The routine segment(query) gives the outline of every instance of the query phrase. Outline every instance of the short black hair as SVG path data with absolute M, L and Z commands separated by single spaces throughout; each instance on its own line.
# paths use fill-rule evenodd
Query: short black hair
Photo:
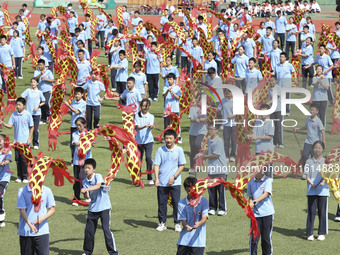
M 17 102 L 21 102 L 25 107 L 26 105 L 26 99 L 22 97 L 18 97 L 16 100 L 16 104 Z
M 133 67 L 139 66 L 140 68 L 142 64 L 141 65 L 141 61 L 136 61 L 133 65 Z
M 74 91 L 74 93 L 79 93 L 83 94 L 84 92 L 83 88 L 81 87 L 76 87 Z
M 269 105 L 264 103 L 265 104 L 261 104 L 260 109 L 267 108 L 265 109 L 270 109 L 270 106 Z
M 7 36 L 6 35 L 1 35 L 0 38 L 1 39 L 5 38 L 3 39 L 7 40 Z
M 310 104 L 310 107 L 308 108 L 316 108 L 319 112 L 319 108 L 318 104 L 314 103 Z
M 122 54 L 125 56 L 126 54 L 125 50 L 120 50 L 119 53 L 119 55 Z
M 45 60 L 43 59 L 39 59 L 38 62 L 39 65 L 41 63 L 45 65 Z
M 280 56 L 282 55 L 286 57 L 284 58 L 287 58 L 287 53 L 286 52 L 282 52 L 281 51 Z
M 87 17 L 91 18 L 91 15 L 89 14 L 85 14 L 85 17 Z
M 313 150 L 314 148 L 317 144 L 320 144 L 322 147 L 324 151 L 325 149 L 325 144 L 321 141 L 315 141 L 312 146 Z
M 309 31 L 309 27 L 310 26 L 306 25 L 302 27 L 304 28 L 303 29 L 307 28 Z
M 117 28 L 114 28 L 112 31 L 112 35 L 114 36 L 118 35 L 119 32 Z
M 190 176 L 188 177 L 184 180 L 183 185 L 185 189 L 191 187 L 192 187 L 197 183 L 197 179 L 195 178 L 196 177 Z
M 23 5 L 22 3 L 22 7 L 27 7 L 27 4 L 25 2 Z
M 199 15 L 198 18 L 198 20 L 204 20 L 203 16 L 201 15 Z
M 137 10 L 135 11 L 134 12 L 135 15 L 136 13 L 139 14 L 141 13 Z
M 85 51 L 83 49 L 79 49 L 78 52 L 78 54 L 81 53 L 85 54 Z
M 253 57 L 252 56 L 249 60 L 249 61 L 253 61 L 256 65 L 256 59 Z
M 208 73 L 209 74 L 215 74 L 216 73 L 216 69 L 214 67 L 210 67 L 210 69 L 209 67 L 207 71 Z
M 272 27 L 270 27 L 270 26 L 265 29 L 268 30 L 268 29 L 272 31 L 273 30 Z
M 79 32 L 80 33 L 81 32 L 80 28 L 75 28 L 75 33 Z
M 133 77 L 128 77 L 127 81 L 133 81 L 135 84 L 135 78 Z
M 168 73 L 166 76 L 167 79 L 172 78 L 175 80 L 176 79 L 176 75 L 173 73 Z
M 164 133 L 164 140 L 166 136 L 174 136 L 175 140 L 177 138 L 177 134 L 175 130 L 171 129 L 167 129 Z
M 95 159 L 91 158 L 89 158 L 85 160 L 84 165 L 84 166 L 86 165 L 90 165 L 94 168 L 92 169 L 96 169 L 96 163 Z
M 157 42 L 151 42 L 151 45 L 153 45 L 157 47 L 158 43 L 157 45 Z

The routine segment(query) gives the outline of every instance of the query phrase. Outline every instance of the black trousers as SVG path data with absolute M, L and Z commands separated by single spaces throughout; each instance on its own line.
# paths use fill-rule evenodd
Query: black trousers
M 49 253 L 49 234 L 45 234 L 45 235 L 31 237 L 19 236 L 20 244 L 20 254 L 23 255 L 48 255 Z
M 173 207 L 173 213 L 174 223 L 176 224 L 180 222 L 177 218 L 178 207 L 178 203 L 180 200 L 181 186 L 179 185 L 175 185 L 177 186 L 170 186 L 164 187 L 158 186 L 157 189 L 158 209 L 158 218 L 160 223 L 166 223 L 167 217 L 167 206 L 169 194 L 170 193 L 171 195 Z
M 33 141 L 33 146 L 39 146 L 39 125 L 41 117 L 41 115 L 34 115 L 32 116 L 34 124 Z
M 111 71 L 110 75 L 112 88 L 116 88 L 116 78 L 117 70 L 115 69 L 111 69 Z
M 180 58 L 181 52 L 177 47 L 176 49 L 176 60 L 175 65 L 179 67 L 180 63 Z
M 196 136 L 190 135 L 189 135 L 190 153 L 190 167 L 191 169 L 194 167 L 195 163 L 194 157 L 197 155 L 201 147 L 201 145 L 205 135 L 201 134 Z
M 91 57 L 91 55 L 93 50 L 93 46 L 92 41 L 91 39 L 87 39 L 88 45 L 88 50 Z
M 304 69 L 305 65 L 302 65 L 302 73 L 303 79 L 302 84 L 303 88 L 306 88 L 307 78 L 308 74 L 309 75 L 308 82 L 308 86 L 311 86 L 312 84 L 312 80 L 314 76 L 314 67 L 312 66 L 308 67 L 310 68 Z
M 181 69 L 183 69 L 183 67 L 186 72 L 186 74 L 189 74 L 190 73 L 190 69 L 191 65 L 190 61 L 188 61 L 188 57 L 181 56 Z
M 105 37 L 105 31 L 98 31 L 95 36 L 96 40 L 97 38 L 96 47 L 99 47 L 99 36 L 100 38 L 101 48 L 104 48 L 105 45 L 104 41 Z
M 192 247 L 180 245 L 179 244 L 176 255 L 204 255 L 204 253 L 205 247 Z
M 246 87 L 246 83 L 244 78 L 241 79 L 243 80 L 236 80 L 236 86 L 242 90 L 244 94 Z M 238 78 L 240 78 L 239 76 Z
M 256 217 L 257 224 L 259 229 L 261 238 L 261 242 L 262 254 L 264 255 L 268 255 L 272 254 L 272 244 L 271 240 L 273 224 L 273 215 L 268 215 L 270 216 L 260 217 Z M 260 237 L 254 238 L 251 234 L 250 241 L 250 254 L 253 255 L 257 255 L 257 250 L 259 239 Z
M 326 127 L 326 113 L 328 102 L 329 101 L 314 101 L 312 102 L 316 104 L 317 106 L 318 104 L 319 111 L 318 115 L 323 124 L 324 128 Z
M 94 239 L 97 226 L 99 218 L 101 219 L 102 227 L 104 234 L 105 242 L 107 250 L 110 255 L 118 255 L 118 252 L 116 248 L 114 237 L 110 229 L 110 209 L 98 212 L 92 212 L 88 211 L 88 215 L 86 220 L 85 233 L 85 237 L 83 247 L 84 253 L 87 255 L 92 255 L 92 254 L 94 247 Z
M 318 231 L 318 235 L 323 235 L 327 234 L 328 230 L 327 231 L 328 211 L 328 197 L 326 196 L 307 196 L 308 200 L 307 216 L 306 231 L 306 235 L 309 236 L 313 235 L 313 232 L 314 222 L 316 214 L 316 210 L 318 210 L 319 224 Z
M 50 107 L 49 103 L 51 95 L 51 92 L 43 92 L 43 95 L 45 99 L 45 103 L 42 107 L 41 105 L 41 113 L 42 111 L 41 120 L 42 122 L 46 122 L 50 114 L 49 111 Z
M 276 33 L 275 32 L 274 37 L 276 41 L 279 37 L 280 39 L 280 48 L 283 52 L 284 51 L 285 39 L 285 33 Z
M 336 217 L 340 217 L 340 206 L 338 204 L 337 209 Z
M 4 195 L 6 191 L 8 184 L 8 182 L 6 181 L 0 181 L 0 215 L 4 215 L 5 214 L 4 203 L 3 198 L 4 200 Z M 4 222 L 4 218 L 3 220 L 0 220 L 0 223 Z
M 333 105 L 335 100 L 334 97 L 332 89 L 332 84 L 331 86 L 332 82 L 330 78 L 329 79 L 329 89 L 327 91 L 328 101 L 329 101 L 331 105 Z
M 157 98 L 158 100 L 159 84 L 159 74 L 147 74 L 147 79 L 149 90 L 149 98 L 153 98 L 151 99 Z
M 291 53 L 291 56 L 295 55 L 294 54 L 296 42 L 290 41 L 286 41 L 286 47 L 287 59 L 289 59 L 289 49 Z
M 164 117 L 164 129 L 166 129 L 171 123 L 170 117 Z M 181 137 L 180 126 L 179 128 L 179 132 L 178 136 Z M 178 116 L 179 116 L 179 112 L 174 113 Z
M 217 65 L 217 75 L 219 75 L 220 77 L 221 71 L 221 67 L 222 69 L 221 62 L 221 61 L 215 59 L 215 61 Z
M 275 146 L 278 145 L 283 145 L 283 136 L 282 127 L 281 123 L 283 119 L 283 117 L 281 113 L 281 111 L 276 111 L 270 115 L 270 119 L 274 119 L 277 121 L 274 121 L 274 133 L 273 142 Z
M 86 115 L 87 129 L 90 130 L 92 129 L 92 117 L 94 118 L 93 129 L 97 128 L 99 125 L 100 118 L 100 114 L 101 106 L 94 106 L 86 105 Z
M 218 208 L 221 211 L 227 211 L 226 196 L 225 191 L 225 187 L 222 185 L 224 184 L 221 184 L 211 188 L 208 188 L 209 198 L 209 209 L 211 210 L 215 210 L 215 212 Z M 209 178 L 214 179 L 212 178 L 218 177 L 223 178 L 226 182 L 227 178 L 227 175 L 209 175 Z
M 152 163 L 153 165 L 152 156 L 153 146 L 153 142 L 145 144 L 138 144 L 138 149 L 140 152 L 140 159 L 143 160 L 143 157 L 145 151 L 145 157 L 146 161 L 147 171 L 151 171 L 152 169 Z M 152 180 L 152 174 L 147 174 L 147 176 L 148 180 Z
M 123 93 L 126 88 L 126 86 L 127 82 L 118 82 L 117 80 L 116 85 L 117 86 L 116 90 L 120 96 Z M 120 104 L 125 105 L 126 103 L 126 99 L 120 99 L 119 102 Z
M 306 162 L 309 158 L 309 157 L 314 155 L 313 148 L 312 144 L 310 144 L 304 143 L 304 146 L 302 156 L 302 169 L 303 171 Z
M 233 127 L 225 126 L 223 128 L 224 145 L 225 153 L 227 158 L 232 157 L 236 157 L 236 149 L 237 145 L 236 140 L 236 135 L 235 130 L 236 126 Z M 230 150 L 230 146 L 231 148 L 231 153 Z
M 18 58 L 15 58 L 15 64 L 16 68 L 14 69 L 15 71 L 15 76 L 18 77 L 23 76 L 22 73 L 22 57 Z
M 72 127 L 70 129 L 70 146 L 71 154 L 72 162 L 73 164 L 73 159 L 75 148 L 76 147 L 73 143 L 72 145 L 72 134 L 78 130 L 76 129 L 78 128 Z
M 84 171 L 84 168 L 78 165 L 74 165 L 73 168 L 73 176 L 80 181 L 75 181 L 73 185 L 74 195 L 79 201 L 80 199 L 80 191 L 82 187 L 82 180 L 85 179 L 86 175 Z
M 16 150 L 15 148 L 15 159 L 17 166 L 17 171 L 18 179 L 25 180 L 23 179 L 28 179 L 27 176 L 27 165 L 26 161 L 24 157 L 17 148 Z

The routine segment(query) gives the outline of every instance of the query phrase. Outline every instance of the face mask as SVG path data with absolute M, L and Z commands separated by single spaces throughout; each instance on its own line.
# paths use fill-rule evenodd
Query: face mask
M 68 10 L 72 10 L 72 9 L 71 5 L 69 8 L 68 6 Z

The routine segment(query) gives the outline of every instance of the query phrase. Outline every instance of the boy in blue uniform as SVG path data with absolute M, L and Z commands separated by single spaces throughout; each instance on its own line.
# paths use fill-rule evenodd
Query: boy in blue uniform
M 19 189 L 17 199 L 17 209 L 19 209 L 20 215 L 19 227 L 18 234 L 20 238 L 20 254 L 23 255 L 39 254 L 44 255 L 49 255 L 49 231 L 48 218 L 54 214 L 55 210 L 55 202 L 53 194 L 50 188 L 43 185 L 42 187 L 41 200 L 40 208 L 38 212 L 35 211 L 35 207 L 32 201 L 32 191 L 29 184 Z
M 101 220 L 102 226 L 104 234 L 107 250 L 110 255 L 118 255 L 118 252 L 116 248 L 114 237 L 110 229 L 110 218 L 111 204 L 108 191 L 103 188 L 104 181 L 102 175 L 95 173 L 96 167 L 96 161 L 93 159 L 86 159 L 84 165 L 84 169 L 87 177 L 82 181 L 83 187 L 81 190 L 86 199 L 92 198 L 89 206 L 85 229 L 85 235 L 83 249 L 85 255 L 89 255 L 93 254 L 94 244 L 94 239 L 98 221 L 99 217 Z
M 14 126 L 14 142 L 19 142 L 27 144 L 29 147 L 34 129 L 33 120 L 32 116 L 29 112 L 25 110 L 26 102 L 25 98 L 19 97 L 16 101 L 16 105 L 17 111 L 13 112 L 9 120 L 8 124 L 0 120 L 0 124 L 10 129 Z M 19 183 L 23 182 L 28 184 L 27 167 L 26 161 L 22 153 L 17 149 L 15 149 L 15 158 L 17 165 L 17 174 L 18 176 L 15 182 Z
M 101 46 L 102 49 L 104 49 L 105 43 L 104 44 L 105 34 L 105 25 L 107 21 L 107 17 L 106 16 L 103 12 L 104 11 L 100 10 L 100 14 L 95 17 L 98 19 L 97 27 L 96 40 L 97 38 L 96 47 L 99 48 Z M 99 38 L 100 36 L 101 45 L 99 45 Z
M 133 66 L 134 68 L 134 72 L 130 73 L 129 77 L 131 77 L 135 78 L 135 87 L 141 94 L 142 99 L 147 99 L 147 81 L 145 73 L 144 74 L 141 70 L 141 63 L 140 61 L 136 61 Z
M 183 185 L 188 195 L 184 198 L 178 203 L 178 220 L 182 221 L 183 228 L 180 234 L 179 239 L 177 243 L 178 247 L 177 251 L 177 255 L 185 255 L 189 254 L 202 255 L 204 254 L 204 250 L 206 246 L 206 222 L 208 218 L 208 201 L 205 197 L 200 197 L 197 206 L 195 207 L 190 206 L 190 201 L 193 199 L 190 194 L 191 187 L 192 187 L 196 184 L 197 180 L 195 177 L 187 177 L 184 181 Z
M 45 103 L 45 99 L 42 92 L 38 89 L 38 79 L 32 77 L 31 82 L 31 86 L 32 88 L 27 89 L 20 95 L 24 98 L 26 98 L 27 102 L 27 110 L 32 116 L 34 124 L 33 141 L 33 148 L 37 150 L 38 148 L 39 150 L 39 126 L 41 115 L 41 108 Z
M 293 128 L 293 132 L 296 132 L 298 130 L 307 130 L 307 136 L 304 145 L 302 156 L 302 169 L 304 169 L 305 164 L 310 155 L 313 156 L 313 146 L 314 142 L 318 141 L 322 141 L 325 145 L 326 144 L 325 139 L 325 130 L 323 125 L 321 121 L 317 115 L 318 115 L 319 110 L 317 105 L 313 103 L 310 106 L 310 110 L 311 116 L 308 117 L 304 126 L 299 128 Z M 305 175 L 303 175 L 303 179 L 307 179 Z
M 208 126 L 208 130 L 210 137 L 208 140 L 208 149 L 207 154 L 203 156 L 204 160 L 208 159 L 208 166 L 209 170 L 208 174 L 210 179 L 218 178 L 222 178 L 227 181 L 228 169 L 228 165 L 224 149 L 224 141 L 219 137 L 218 132 L 220 125 L 215 125 L 212 121 Z M 222 183 L 214 187 L 208 188 L 209 196 L 209 215 L 215 215 L 218 207 L 219 209 L 218 216 L 226 216 L 227 207 L 225 195 L 225 188 Z M 219 195 L 219 199 L 217 198 Z
M 126 87 L 127 80 L 128 76 L 128 61 L 126 58 L 126 54 L 124 50 L 120 50 L 119 53 L 119 60 L 111 65 L 110 67 L 110 71 L 112 69 L 116 69 L 117 70 L 116 75 L 116 79 L 117 91 L 121 96 L 124 91 L 125 91 Z
M 74 101 L 73 99 L 70 105 L 67 100 L 64 100 L 64 104 L 70 109 L 71 113 L 71 118 L 70 139 L 70 145 L 72 161 L 73 161 L 73 157 L 75 149 L 75 145 L 72 144 L 72 134 L 77 131 L 77 129 L 75 121 L 80 117 L 85 117 L 86 105 L 86 101 L 83 100 L 83 96 L 84 92 L 82 87 L 76 87 L 74 91 Z
M 10 181 L 10 177 L 11 175 L 9 163 L 12 162 L 12 152 L 7 150 L 8 149 L 4 147 L 5 145 L 6 136 L 1 134 L 0 135 L 0 186 L 0 228 L 5 226 L 5 218 L 4 199 L 4 195 L 6 191 L 8 184 Z
M 280 47 L 282 51 L 283 51 L 285 43 L 285 35 L 287 22 L 286 18 L 282 16 L 281 10 L 276 11 L 277 17 L 275 20 L 276 29 L 275 32 L 275 36 L 274 34 L 276 41 L 279 37 L 280 39 Z
M 158 212 L 159 226 L 155 229 L 158 231 L 163 231 L 167 229 L 166 225 L 167 215 L 167 204 L 169 193 L 170 192 L 172 198 L 173 208 L 173 214 L 176 232 L 181 232 L 181 228 L 179 221 L 177 217 L 178 207 L 178 202 L 180 201 L 181 183 L 181 173 L 186 163 L 185 157 L 183 149 L 175 144 L 175 142 L 177 135 L 176 131 L 169 129 L 164 132 L 165 145 L 162 146 L 157 150 L 154 161 L 155 180 L 155 184 L 157 188 Z
M 266 177 L 264 173 L 260 171 L 248 184 L 247 196 L 249 196 L 249 203 L 254 213 L 260 233 L 261 237 L 261 246 L 263 254 L 272 254 L 272 241 L 271 239 L 272 235 L 274 212 L 275 214 L 273 203 L 271 198 L 272 192 L 272 185 L 273 179 Z M 250 242 L 250 255 L 257 255 L 257 249 L 259 237 L 255 237 L 251 235 Z
M 172 65 L 172 59 L 169 55 L 165 60 L 166 65 L 161 69 L 161 77 L 163 78 L 164 82 L 164 87 L 169 87 L 169 86 L 167 79 L 167 75 L 170 73 L 174 73 L 177 78 L 175 82 L 175 84 L 177 84 L 178 86 L 179 76 L 180 75 L 177 68 L 173 66 Z
M 300 53 L 298 51 L 297 55 L 302 57 L 302 73 L 303 79 L 302 84 L 303 88 L 306 88 L 307 78 L 309 75 L 308 84 L 310 86 L 312 85 L 312 81 L 314 74 L 314 69 L 313 64 L 314 60 L 313 56 L 314 52 L 313 48 L 311 44 L 312 40 L 310 36 L 309 38 L 306 39 L 305 46 L 303 46 Z

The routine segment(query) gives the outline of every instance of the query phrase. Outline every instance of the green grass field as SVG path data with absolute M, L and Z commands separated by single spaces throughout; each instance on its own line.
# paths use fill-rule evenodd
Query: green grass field
M 110 196 L 112 207 L 111 226 L 119 253 L 124 255 L 175 254 L 179 234 L 173 231 L 172 210 L 169 206 L 168 230 L 159 233 L 155 229 L 158 223 L 157 214 L 157 196 L 155 187 L 146 187 L 142 189 L 131 185 L 131 179 L 123 164 L 117 177 L 111 184 Z M 306 181 L 292 177 L 284 179 L 274 179 L 272 200 L 276 211 L 275 216 L 273 234 L 273 245 L 275 254 L 327 254 L 334 255 L 339 253 L 338 243 L 340 236 L 340 224 L 333 221 L 336 211 L 337 201 L 331 196 L 329 200 L 329 234 L 323 242 L 316 241 L 308 243 L 305 239 L 306 215 L 307 202 L 306 195 Z M 87 207 L 73 207 L 68 199 L 72 197 L 73 192 L 71 184 L 67 183 L 62 187 L 53 186 L 54 178 L 49 172 L 45 184 L 52 189 L 56 202 L 56 213 L 49 219 L 50 235 L 50 246 L 51 254 L 65 255 L 76 254 L 81 254 L 82 250 Z M 249 239 L 248 234 L 250 222 L 235 200 L 227 192 L 228 215 L 224 217 L 212 216 L 207 223 L 207 255 L 244 254 L 249 254 Z M 17 190 L 24 185 L 14 183 L 15 175 L 12 179 L 5 195 L 6 227 L 0 229 L 1 254 L 14 255 L 19 254 L 19 242 L 17 234 L 19 218 L 19 213 L 16 207 Z M 58 148 L 54 151 L 48 151 L 47 125 L 41 125 L 40 130 L 40 150 L 52 157 L 60 157 L 70 162 L 69 135 L 63 135 L 58 138 Z M 110 163 L 110 153 L 107 142 L 100 142 L 92 150 L 94 159 L 98 162 L 97 172 L 105 175 Z M 112 101 L 103 101 L 100 124 L 104 125 L 108 123 L 122 126 L 121 113 Z M 299 148 L 290 129 L 284 129 L 284 149 L 279 151 L 297 161 L 300 155 Z M 29 81 L 33 74 L 29 60 L 23 66 L 24 80 L 16 80 L 17 86 L 16 91 L 18 96 L 29 86 Z M 328 107 L 327 112 L 327 152 L 333 146 L 339 145 L 339 136 L 331 136 L 330 131 L 332 123 L 332 108 Z M 182 119 L 182 128 L 183 146 L 186 156 L 189 163 L 189 122 L 186 115 Z M 96 235 L 94 255 L 107 254 L 100 223 Z M 154 114 L 156 122 L 161 116 L 163 101 L 153 102 L 150 112 Z M 301 127 L 307 118 L 294 106 L 290 118 L 296 119 Z M 64 116 L 60 131 L 68 131 L 70 126 L 70 116 Z M 297 136 L 301 144 L 303 144 L 306 132 L 298 132 Z M 13 130 L 4 129 L 1 131 L 13 140 Z M 158 135 L 163 125 L 162 121 L 152 133 Z M 188 163 L 182 175 L 183 179 L 188 176 Z M 153 155 L 162 144 L 155 142 Z M 14 161 L 11 165 L 11 170 L 16 171 L 16 165 Z M 99 62 L 107 62 L 102 53 Z M 235 174 L 230 174 L 228 181 L 233 181 Z M 318 219 L 315 223 L 315 235 L 317 235 Z M 201 174 L 197 177 L 205 178 L 205 174 Z M 32 151 L 36 156 L 39 151 Z M 184 188 L 181 197 L 185 196 Z M 251 150 L 255 151 L 252 143 Z M 163 81 L 159 86 L 163 88 Z M 34 27 L 30 33 L 35 32 Z M 69 171 L 74 172 L 70 166 Z M 9 119 L 7 115 L 5 122 Z M 209 197 L 206 192 L 204 196 Z

